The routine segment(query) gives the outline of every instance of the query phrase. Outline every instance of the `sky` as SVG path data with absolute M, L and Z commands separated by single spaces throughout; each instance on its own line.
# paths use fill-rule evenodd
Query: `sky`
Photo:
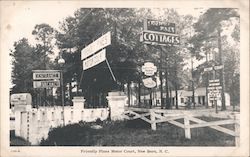
M 81 7 L 81 5 L 76 5 L 76 3 L 64 3 L 57 1 L 30 2 L 20 1 L 11 1 L 2 3 L 1 7 L 1 37 L 2 35 L 1 42 L 1 51 L 5 53 L 9 53 L 13 48 L 14 42 L 19 40 L 23 38 L 28 38 L 29 42 L 33 45 L 35 45 L 35 41 L 34 37 L 31 33 L 34 28 L 36 24 L 46 23 L 55 28 L 58 29 L 59 25 L 59 22 L 69 16 L 73 15 L 75 11 Z M 197 17 L 202 13 L 203 9 L 202 8 L 196 9 L 192 8 L 188 8 L 182 9 L 177 9 L 177 13 L 184 15 L 190 14 Z M 11 64 L 8 67 L 8 76 L 10 79 L 11 68 Z M 12 58 L 8 58 L 9 62 Z M 59 54 L 56 51 L 55 54 Z

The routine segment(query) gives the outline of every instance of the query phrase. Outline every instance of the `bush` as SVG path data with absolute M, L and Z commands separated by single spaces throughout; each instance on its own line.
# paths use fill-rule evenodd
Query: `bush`
M 41 141 L 40 145 L 45 146 L 57 145 L 58 146 L 88 146 L 95 145 L 96 142 L 94 136 L 95 135 L 97 134 L 99 130 L 93 129 L 89 126 L 91 125 L 81 124 L 71 124 L 73 125 L 68 125 L 64 127 L 60 127 L 52 129 L 49 133 L 47 139 L 43 141 Z
M 129 128 L 140 129 L 150 129 L 151 127 L 151 125 L 147 122 L 141 119 L 133 119 L 135 120 L 130 120 L 126 121 L 125 126 L 125 127 Z
M 10 146 L 30 146 L 31 144 L 31 143 L 27 141 L 23 138 L 21 137 L 15 136 L 15 132 L 14 131 L 10 131 Z

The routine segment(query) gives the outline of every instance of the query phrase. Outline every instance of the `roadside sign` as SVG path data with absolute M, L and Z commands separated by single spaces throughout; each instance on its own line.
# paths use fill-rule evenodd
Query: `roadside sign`
M 213 69 L 213 67 L 207 67 L 209 68 L 204 68 L 204 72 L 212 71 Z
M 143 30 L 142 35 L 140 39 L 142 43 L 143 41 L 145 44 L 158 45 L 164 45 L 162 46 L 171 45 L 179 45 L 180 43 L 180 37 L 178 35 L 174 34 L 166 33 L 151 31 L 144 31 Z
M 154 88 L 156 86 L 156 82 L 150 77 L 142 80 L 145 87 L 150 88 Z
M 222 86 L 211 86 L 213 87 L 208 87 L 208 90 L 218 90 L 222 89 Z
M 157 73 L 157 68 L 154 64 L 150 62 L 148 62 L 144 63 L 144 65 L 142 67 L 142 72 L 147 76 L 153 76 L 156 71 Z
M 33 80 L 47 80 L 56 79 L 60 79 L 60 71 L 56 70 L 33 70 Z
M 218 79 L 214 79 L 216 80 L 209 80 L 209 83 L 217 82 L 221 81 Z
M 225 66 L 221 65 L 218 65 L 220 66 L 214 66 L 214 69 L 217 70 L 221 69 Z
M 163 22 L 163 21 L 148 19 L 147 18 L 144 22 L 144 30 L 156 31 L 159 32 L 168 33 L 175 34 L 176 32 L 175 23 Z
M 209 83 L 209 86 L 220 86 L 220 83 L 218 82 L 214 83 Z
M 106 57 L 106 49 L 104 49 L 102 50 L 96 54 L 87 59 L 83 61 L 83 70 L 86 70 L 92 67 L 97 65 L 102 62 L 105 61 Z
M 216 65 L 218 66 L 207 67 L 209 68 L 204 68 L 204 72 L 208 72 L 209 71 L 222 69 L 224 66 L 222 65 Z
M 53 88 L 60 87 L 60 81 L 58 80 L 49 80 L 47 81 L 33 81 L 33 88 Z
M 82 48 L 81 55 L 81 60 L 83 60 L 92 55 L 98 51 L 102 49 L 111 44 L 111 32 L 108 32 L 102 36 L 87 46 L 83 49 Z

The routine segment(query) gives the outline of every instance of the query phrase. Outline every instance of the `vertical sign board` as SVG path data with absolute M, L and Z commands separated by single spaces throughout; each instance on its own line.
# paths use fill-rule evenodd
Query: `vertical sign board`
M 96 52 L 102 49 L 111 44 L 111 32 L 108 32 L 102 36 L 84 48 L 81 52 L 81 60 L 83 60 L 92 55 Z
M 104 61 L 105 61 L 106 57 L 106 49 L 104 49 L 102 50 L 96 54 L 87 59 L 83 61 L 83 70 L 86 70 L 94 66 L 99 64 Z
M 220 91 L 222 88 L 220 85 L 219 79 L 214 79 L 216 80 L 209 80 L 209 88 L 208 86 L 209 93 L 209 97 L 217 100 L 220 99 L 221 95 L 221 91 Z

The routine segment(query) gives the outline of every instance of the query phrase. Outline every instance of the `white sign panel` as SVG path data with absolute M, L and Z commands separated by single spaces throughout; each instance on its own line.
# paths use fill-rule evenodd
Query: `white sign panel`
M 204 68 L 204 72 L 211 71 L 213 70 L 213 67 L 208 67 L 210 68 Z
M 209 83 L 209 86 L 220 86 L 220 83 L 218 82 L 214 83 Z
M 159 45 L 179 45 L 180 43 L 180 37 L 176 34 L 172 34 L 159 32 L 149 31 L 143 31 L 140 40 L 146 44 Z
M 56 79 L 60 79 L 60 72 L 57 70 L 34 70 L 33 73 L 33 79 L 36 80 L 47 80 Z
M 156 86 L 156 82 L 151 78 L 147 78 L 142 80 L 145 87 L 150 88 L 154 88 Z
M 145 65 L 142 66 L 142 73 L 143 71 L 145 75 L 148 76 L 153 76 L 156 71 L 157 71 L 157 67 L 152 63 L 151 62 L 147 62 L 143 64 Z
M 210 83 L 219 82 L 221 80 L 218 79 L 214 79 L 216 80 L 209 80 Z
M 58 80 L 50 80 L 46 81 L 33 81 L 33 87 L 36 88 L 53 88 L 60 87 L 60 81 Z
M 97 65 L 102 62 L 106 59 L 106 49 L 103 49 L 103 50 L 99 52 L 91 57 L 83 61 L 83 70 L 86 70 L 96 65 Z
M 221 65 L 218 65 L 220 66 L 214 66 L 214 69 L 217 70 L 221 69 L 225 66 Z
M 84 48 L 81 52 L 81 60 L 82 60 L 92 55 L 96 52 L 102 49 L 111 44 L 111 32 L 108 32 L 102 36 Z
M 211 86 L 213 87 L 208 87 L 208 90 L 219 90 L 223 88 L 220 86 Z

